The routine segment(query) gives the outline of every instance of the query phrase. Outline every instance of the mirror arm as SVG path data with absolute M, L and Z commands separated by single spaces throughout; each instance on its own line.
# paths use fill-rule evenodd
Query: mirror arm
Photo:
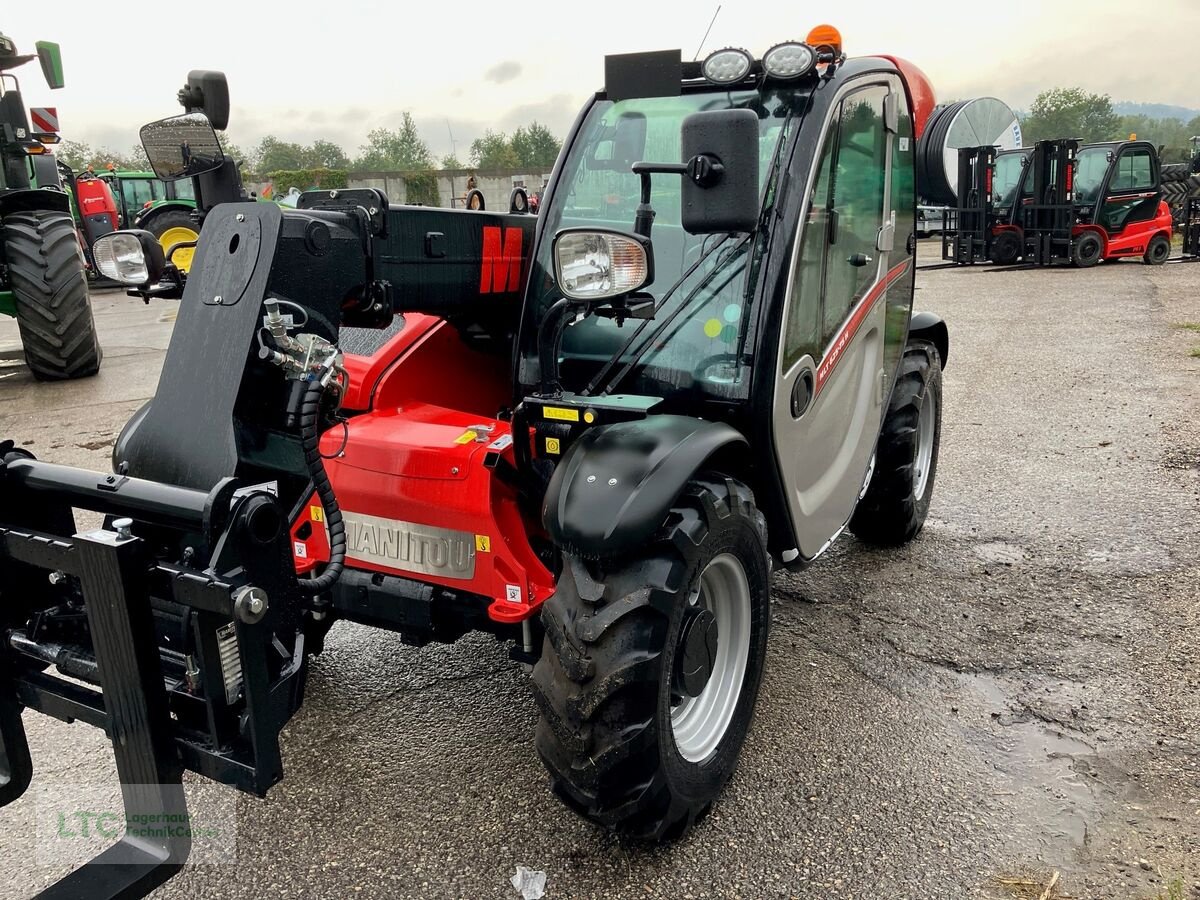
M 649 239 L 655 215 L 650 203 L 651 195 L 651 174 L 668 174 L 685 175 L 689 172 L 686 164 L 652 163 L 642 161 L 632 164 L 632 172 L 640 177 L 641 185 L 641 193 L 640 202 L 635 214 L 634 233 Z
M 567 327 L 576 315 L 587 312 L 588 308 L 587 304 L 564 297 L 556 301 L 546 313 L 538 331 L 538 348 L 540 375 L 538 391 L 535 396 L 543 398 L 560 398 L 564 390 L 559 380 L 559 364 L 558 360 L 563 335 Z

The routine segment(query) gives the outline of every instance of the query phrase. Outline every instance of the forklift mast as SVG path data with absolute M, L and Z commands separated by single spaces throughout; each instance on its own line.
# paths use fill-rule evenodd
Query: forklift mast
M 990 240 L 994 223 L 993 184 L 998 147 L 988 145 L 959 148 L 957 183 L 958 205 L 947 210 L 945 228 L 942 234 L 942 258 L 960 264 L 971 264 L 988 260 L 990 256 Z
M 1070 258 L 1073 226 L 1075 222 L 1074 185 L 1075 161 L 1081 143 L 1073 138 L 1038 141 L 1030 158 L 1028 178 L 1032 178 L 1032 203 L 1023 205 L 1017 218 L 1024 232 L 1026 261 L 1041 265 L 1048 264 L 1055 258 Z

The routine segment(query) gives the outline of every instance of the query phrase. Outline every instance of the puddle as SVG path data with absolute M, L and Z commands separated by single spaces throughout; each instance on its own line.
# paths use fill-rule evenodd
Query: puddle
M 1095 748 L 1081 737 L 1055 725 L 1046 723 L 1034 717 L 1027 708 L 1017 701 L 999 679 L 985 674 L 965 674 L 959 677 L 961 687 L 976 700 L 964 706 L 964 710 L 976 706 L 987 726 L 971 729 L 968 737 L 991 763 L 1001 778 L 1000 792 L 1013 795 L 1013 807 L 1032 837 L 1044 848 L 1081 847 L 1087 843 L 1089 830 L 1098 818 L 1099 810 L 1094 773 Z

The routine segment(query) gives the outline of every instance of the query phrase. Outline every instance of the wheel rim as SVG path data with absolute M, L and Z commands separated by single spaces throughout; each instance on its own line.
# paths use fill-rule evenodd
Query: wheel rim
M 192 229 L 181 226 L 174 226 L 165 230 L 158 238 L 165 255 L 169 252 L 170 248 L 176 244 L 189 241 L 194 241 L 198 239 L 198 234 Z M 178 250 L 171 259 L 174 264 L 180 271 L 186 272 L 190 270 L 195 248 L 189 247 Z
M 933 450 L 936 426 L 936 400 L 934 394 L 927 389 L 922 407 L 919 414 L 918 429 L 918 446 L 915 467 L 916 482 L 915 487 L 915 498 L 919 501 L 924 497 L 928 484 L 933 457 Z
M 1082 261 L 1089 262 L 1096 258 L 1100 252 L 1100 245 L 1098 241 L 1093 240 L 1085 241 L 1080 251 L 1080 257 Z
M 698 590 L 689 602 L 710 611 L 716 620 L 718 642 L 710 676 L 702 691 L 696 697 L 685 697 L 671 709 L 671 725 L 677 749 L 684 760 L 700 764 L 714 753 L 728 729 L 738 704 L 749 659 L 751 623 L 751 598 L 748 578 L 740 561 L 731 553 L 723 553 L 712 559 L 701 573 Z
M 1152 259 L 1158 261 L 1166 258 L 1170 251 L 1170 245 L 1164 241 L 1157 241 L 1152 248 Z

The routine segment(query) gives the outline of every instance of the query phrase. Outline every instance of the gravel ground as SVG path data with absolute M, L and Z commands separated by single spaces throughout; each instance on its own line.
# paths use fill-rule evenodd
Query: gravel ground
M 1197 515 L 1200 497 L 1200 359 L 1190 357 L 1200 334 L 1176 326 L 1200 321 L 1200 266 L 1125 264 L 1084 271 L 944 270 L 921 272 L 916 307 L 940 313 L 951 326 L 941 458 L 930 521 L 918 541 L 894 552 L 870 550 L 848 536 L 804 574 L 775 576 L 773 631 L 758 714 L 737 772 L 714 812 L 679 845 L 656 849 L 624 844 L 571 815 L 552 798 L 530 742 L 535 715 L 526 676 L 492 640 L 476 636 L 451 647 L 407 648 L 394 635 L 342 623 L 312 666 L 307 703 L 282 736 L 287 778 L 263 801 L 237 797 L 238 861 L 234 866 L 190 866 L 154 896 L 165 898 L 404 897 L 515 898 L 509 879 L 518 863 L 548 873 L 547 897 L 1039 897 L 1055 871 L 1061 875 L 1050 897 L 1155 898 L 1175 884 L 1200 898 L 1200 810 Z M 102 469 L 119 426 L 153 390 L 173 319 L 172 303 L 149 306 L 110 292 L 95 300 L 106 363 L 98 378 L 68 385 L 35 385 L 20 364 L 0 369 L 0 431 L 47 459 Z M 28 798 L 0 812 L 0 882 L 6 895 L 24 896 L 61 874 L 33 854 L 36 798 L 78 783 L 115 780 L 108 743 L 99 731 L 26 716 L 38 772 Z M 16 347 L 15 324 L 2 320 L 0 345 Z

